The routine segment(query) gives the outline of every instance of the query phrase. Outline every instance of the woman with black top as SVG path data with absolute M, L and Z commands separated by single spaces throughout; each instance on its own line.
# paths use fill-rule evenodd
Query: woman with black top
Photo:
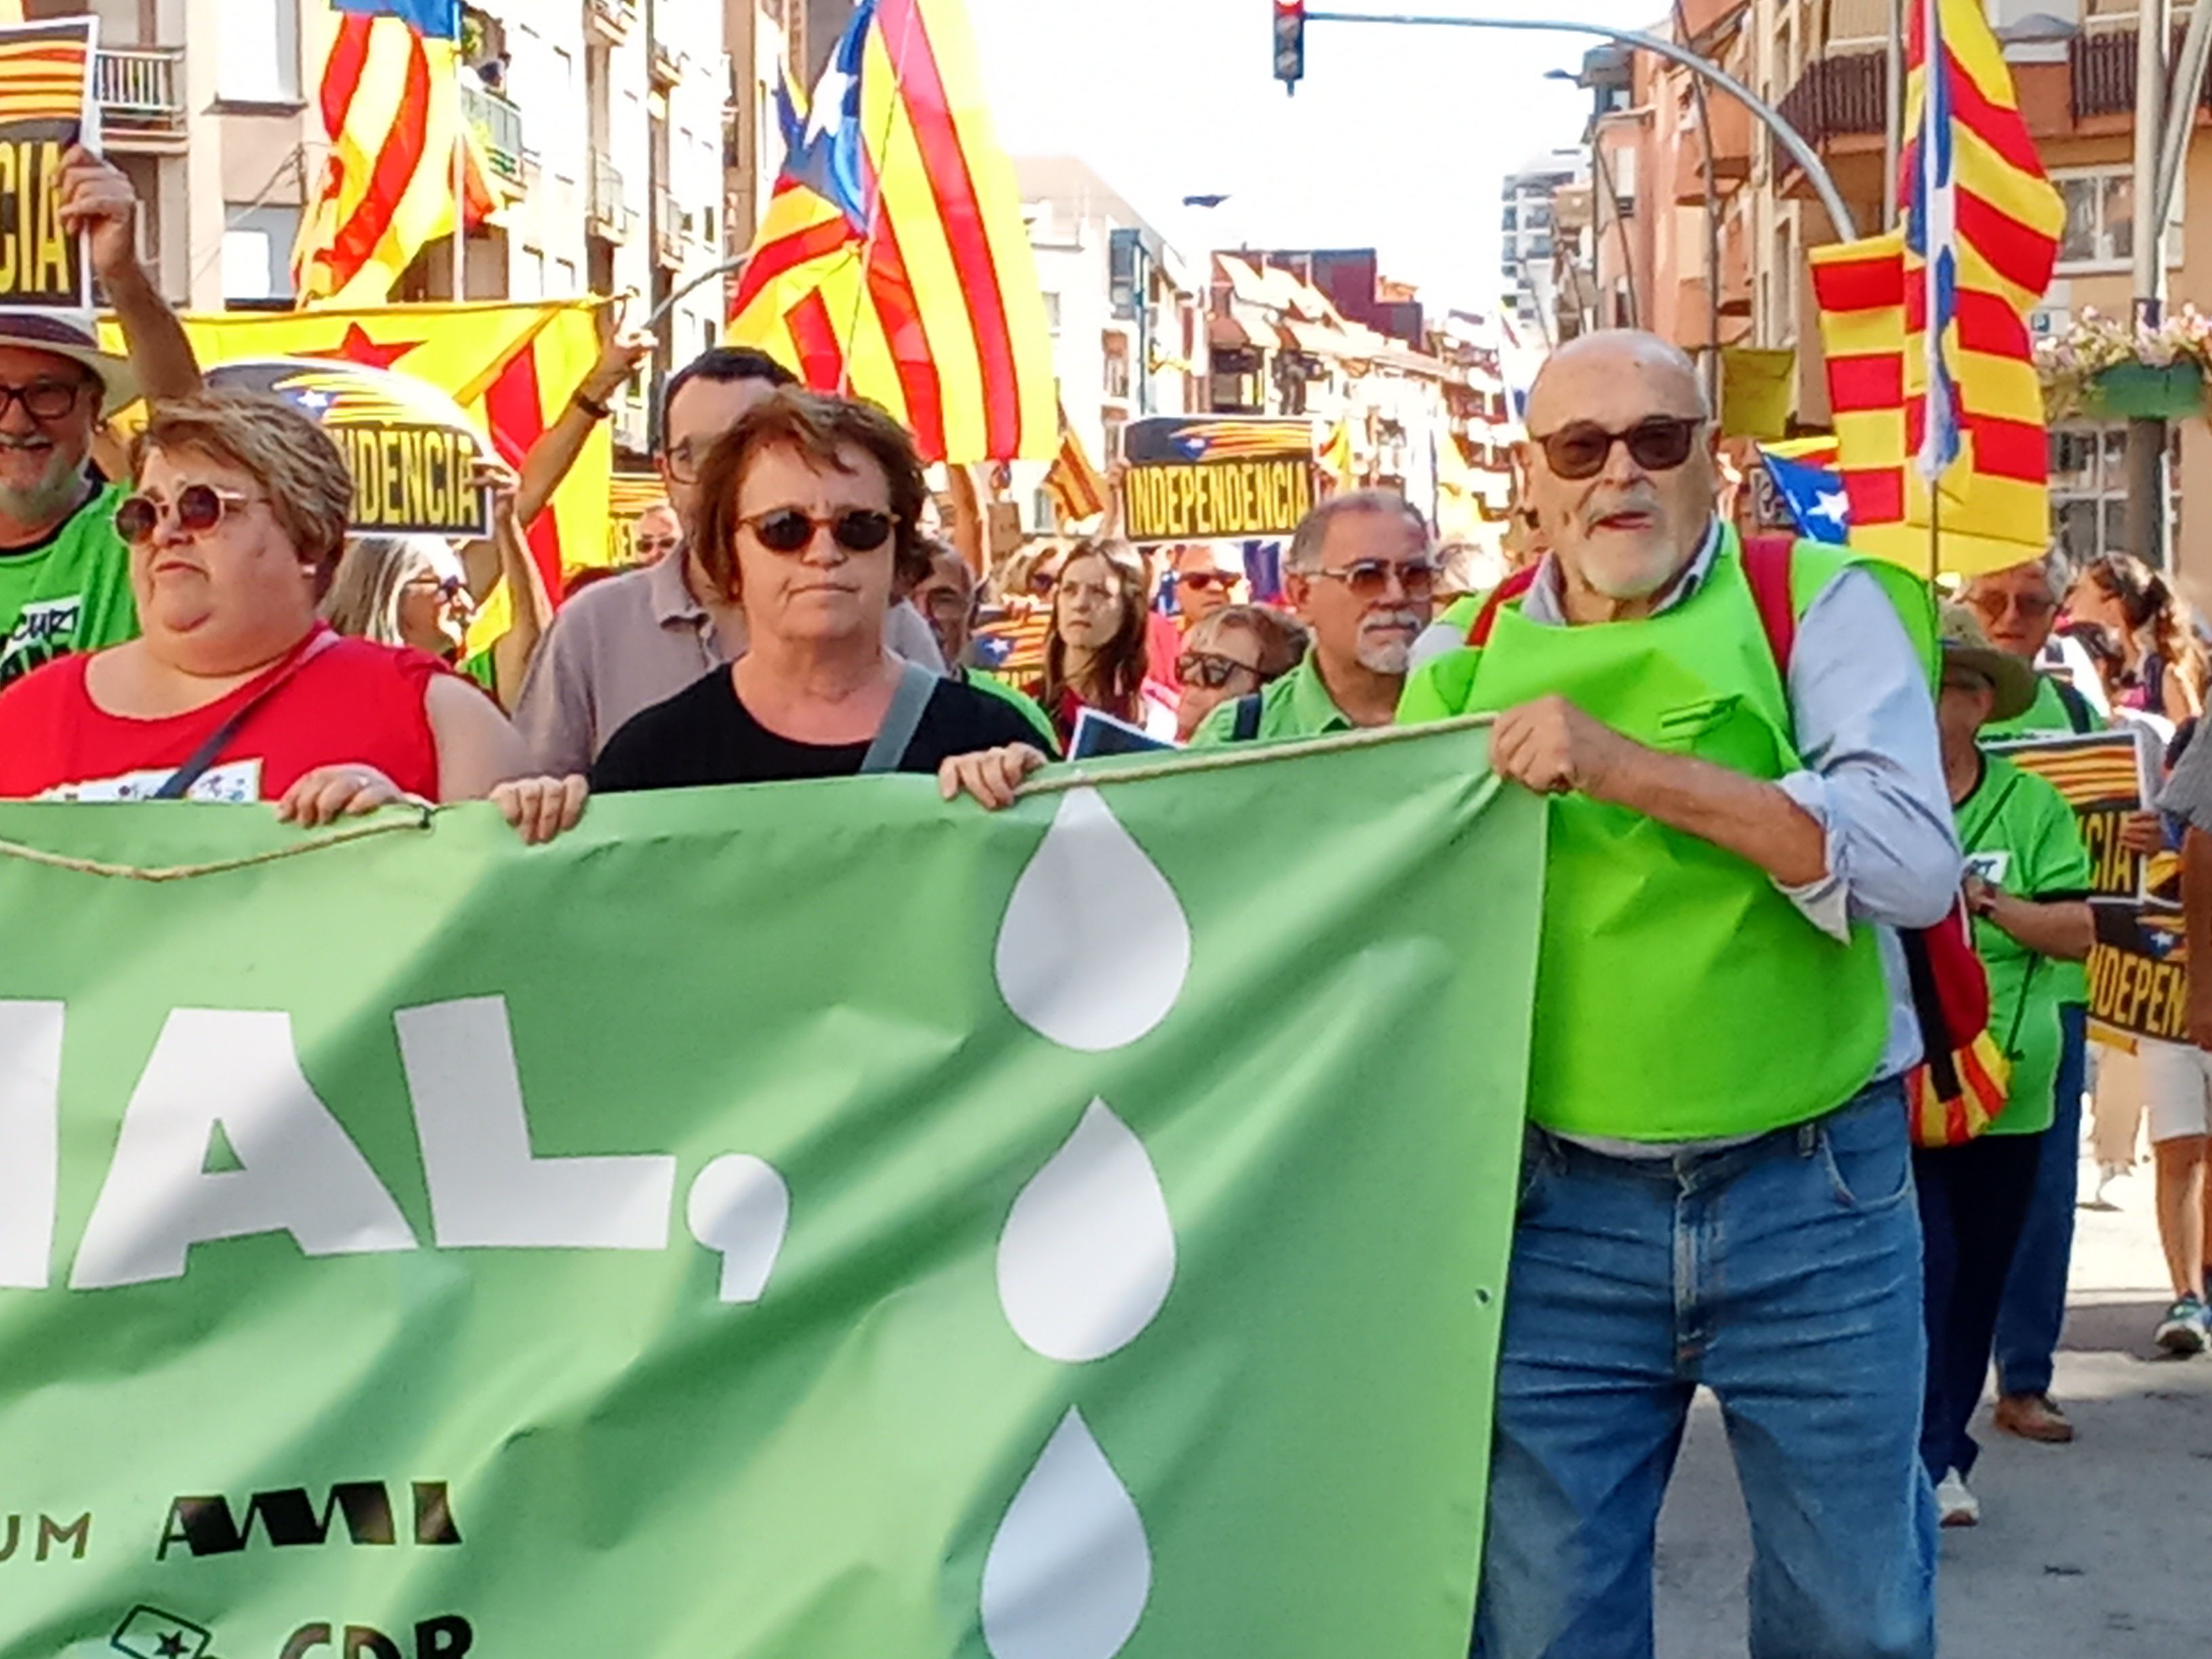
M 700 471 L 699 561 L 710 580 L 745 611 L 750 641 L 745 655 L 628 721 L 608 743 L 591 770 L 594 793 L 789 781 L 896 771 L 938 775 L 945 799 L 964 792 L 992 809 L 1010 805 L 1020 781 L 1045 761 L 1027 720 L 1003 700 L 904 664 L 887 649 L 883 635 L 895 580 L 919 581 L 930 564 L 918 521 L 927 495 L 921 465 L 908 432 L 875 406 L 786 387 L 749 411 L 711 452 Z

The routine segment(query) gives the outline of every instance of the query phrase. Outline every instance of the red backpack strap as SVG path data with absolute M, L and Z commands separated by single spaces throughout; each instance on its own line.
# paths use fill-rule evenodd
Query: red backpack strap
M 1792 659 L 1797 621 L 1791 581 L 1795 540 L 1784 535 L 1745 538 L 1742 546 L 1742 565 L 1774 659 L 1786 687 Z
M 1467 635 L 1467 646 L 1478 649 L 1486 647 L 1493 629 L 1498 614 L 1504 605 L 1522 598 L 1531 590 L 1536 580 L 1540 565 L 1533 565 L 1514 574 L 1493 591 L 1478 613 Z

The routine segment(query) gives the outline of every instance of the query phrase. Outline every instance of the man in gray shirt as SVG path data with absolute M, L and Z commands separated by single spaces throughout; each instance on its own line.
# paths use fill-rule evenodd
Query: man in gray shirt
M 606 742 L 630 719 L 743 655 L 747 641 L 742 611 L 716 596 L 688 544 L 698 514 L 697 479 L 708 451 L 751 408 L 795 378 L 781 364 L 756 349 L 723 347 L 712 349 L 672 376 L 663 397 L 659 469 L 687 537 L 679 556 L 592 585 L 562 607 L 529 665 L 513 715 L 539 770 L 556 776 L 586 773 Z M 896 604 L 884 637 L 896 653 L 940 674 L 945 669 L 927 623 L 909 604 Z

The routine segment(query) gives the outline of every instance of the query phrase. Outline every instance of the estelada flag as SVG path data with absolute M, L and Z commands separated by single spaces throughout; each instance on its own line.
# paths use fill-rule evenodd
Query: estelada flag
M 233 313 L 186 315 L 182 322 L 204 367 L 242 359 L 286 357 L 350 362 L 412 375 L 448 393 L 488 435 L 502 458 L 519 470 L 530 448 L 556 419 L 599 355 L 597 301 L 432 304 L 280 313 Z M 532 550 L 550 591 L 562 592 L 564 569 L 608 562 L 608 484 L 612 470 L 612 438 L 603 425 L 592 435 L 575 466 L 531 531 Z M 111 319 L 101 325 L 109 349 L 123 349 L 119 331 Z
M 97 142 L 96 107 L 90 97 L 90 77 L 97 26 L 89 17 L 0 28 L 0 309 L 58 309 L 88 314 L 92 307 L 91 276 L 81 237 L 63 229 L 60 216 L 62 157 L 79 141 Z
M 1981 446 L 1972 354 L 1960 358 L 1966 439 L 1962 459 L 1933 487 L 1915 464 L 1925 434 L 1920 365 L 1908 345 L 1908 272 L 1902 230 L 1812 251 L 1809 255 L 1826 360 L 1839 471 L 1850 499 L 1851 546 L 1916 571 L 1969 576 L 2028 562 L 2046 551 L 2050 532 L 2045 485 L 1984 469 L 2000 454 L 2017 456 L 2017 443 Z M 2008 430 L 2032 418 L 2017 410 L 2000 418 Z
M 1042 486 L 1052 499 L 1060 523 L 1071 525 L 1098 517 L 1107 510 L 1109 492 L 1105 480 L 1090 459 L 1079 434 L 1067 423 L 1064 410 L 1060 413 L 1060 448 Z
M 793 368 L 810 386 L 874 400 L 908 425 L 927 459 L 957 463 L 1054 458 L 1059 441 L 1050 335 L 1012 164 L 996 141 L 983 100 L 972 38 L 962 0 L 860 0 L 806 110 L 786 85 L 776 97 L 788 157 L 733 298 L 729 341 L 764 349 Z

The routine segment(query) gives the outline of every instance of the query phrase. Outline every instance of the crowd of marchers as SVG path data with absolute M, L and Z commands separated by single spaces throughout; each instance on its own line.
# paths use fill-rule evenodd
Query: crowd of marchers
M 2051 785 L 1988 747 L 1996 738 L 2156 721 L 2177 773 L 2138 842 L 2212 848 L 2212 746 L 2188 744 L 2207 691 L 2204 651 L 2159 577 L 2122 558 L 2070 577 L 2056 559 L 1977 578 L 1950 601 L 1849 550 L 1741 537 L 1726 514 L 1713 413 L 1679 351 L 1633 332 L 1592 335 L 1555 353 L 1529 394 L 1512 567 L 1486 570 L 1395 495 L 1357 490 L 1323 501 L 1265 574 L 1208 546 L 1141 553 L 1110 535 L 1033 546 L 988 576 L 945 539 L 911 434 L 872 405 L 803 391 L 769 358 L 717 348 L 669 380 L 657 425 L 667 503 L 640 521 L 638 567 L 583 581 L 554 610 L 524 538 L 646 345 L 617 338 L 519 473 L 489 467 L 495 530 L 482 546 L 348 536 L 348 469 L 318 424 L 282 400 L 211 392 L 133 251 L 134 204 L 122 175 L 80 151 L 64 179 L 69 228 L 83 231 L 129 349 L 52 317 L 0 318 L 0 798 L 260 802 L 306 827 L 402 801 L 493 800 L 533 843 L 574 826 L 592 794 L 907 772 L 999 809 L 1097 713 L 1170 745 L 1252 744 L 1485 714 L 1495 772 L 1549 799 L 1552 818 L 1521 1188 L 1498 1382 L 1492 1502 L 1474 1650 L 1492 1659 L 1638 1659 L 1651 1653 L 1653 1531 L 1695 1390 L 1718 1396 L 1753 1526 L 1750 1630 L 1756 1656 L 1927 1656 L 1935 1647 L 1936 1528 L 1976 1519 L 1971 1425 L 1995 1362 L 1999 1429 L 2049 1443 L 2075 1432 L 2050 1391 L 2067 1277 L 2084 1087 L 2089 866 L 2072 814 Z M 2106 1162 L 2133 1162 L 2132 1101 L 2147 1103 L 2176 1304 L 2155 1336 L 2176 1354 L 2205 1346 L 2207 1054 L 2149 1042 L 2099 1081 Z M 1915 1142 L 1931 936 L 1967 917 L 2006 1083 L 1980 1133 Z M 507 586 L 512 625 L 471 657 L 472 607 L 495 582 Z M 105 418 L 143 396 L 149 418 L 126 452 L 109 441 Z M 1012 659 L 977 654 L 985 615 Z M 2212 987 L 2192 1027 L 2212 1047 Z

